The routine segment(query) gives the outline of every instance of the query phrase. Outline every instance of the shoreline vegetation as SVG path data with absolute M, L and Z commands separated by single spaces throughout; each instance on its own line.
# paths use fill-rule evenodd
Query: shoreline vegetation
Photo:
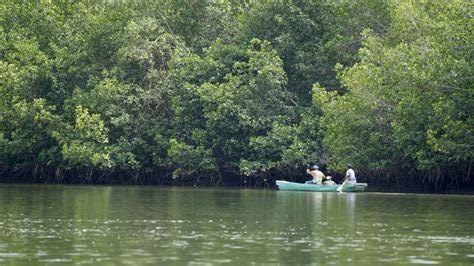
M 76 169 L 64 172 L 58 177 L 54 177 L 58 174 L 51 169 L 47 170 L 42 169 L 41 173 L 37 170 L 36 175 L 33 176 L 34 171 L 9 171 L 3 172 L 0 176 L 0 184 L 37 184 L 76 185 L 147 186 L 162 186 L 167 187 L 176 186 L 209 188 L 213 187 L 218 188 L 268 189 L 278 190 L 275 181 L 280 180 L 303 183 L 309 179 L 309 176 L 302 174 L 297 175 L 291 174 L 286 176 L 269 173 L 265 175 L 253 176 L 231 175 L 224 175 L 220 179 L 210 173 L 194 176 L 185 176 L 178 178 L 172 178 L 172 171 L 158 171 L 145 173 L 129 172 L 103 172 L 93 169 L 80 171 Z M 412 176 L 408 179 L 416 180 L 412 182 L 400 179 L 394 183 L 393 179 L 378 177 L 359 177 L 360 182 L 366 182 L 370 185 L 365 191 L 370 192 L 393 193 L 432 193 L 470 195 L 474 194 L 474 185 L 461 186 L 454 184 L 441 184 L 437 187 L 432 184 L 427 184 L 421 181 L 423 179 Z M 342 181 L 343 175 L 335 173 L 331 173 L 339 185 Z
M 0 4 L 0 182 L 24 182 L 41 183 L 218 186 L 274 188 L 276 179 L 300 182 L 310 179 L 303 174 L 308 166 L 316 163 L 338 182 L 348 163 L 354 165 L 359 180 L 384 189 L 436 192 L 472 191 L 474 183 L 474 87 L 472 2 L 465 0 L 417 2 L 403 0 L 373 1 L 252 1 L 243 3 L 231 1 L 109 1 L 44 3 L 8 0 Z

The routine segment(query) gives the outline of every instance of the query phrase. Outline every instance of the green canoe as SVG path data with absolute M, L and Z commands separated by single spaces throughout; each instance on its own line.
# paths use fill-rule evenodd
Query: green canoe
M 276 184 L 281 191 L 307 191 L 330 192 L 337 192 L 337 188 L 342 185 L 326 185 L 306 184 L 290 182 L 281 180 L 276 180 Z M 367 183 L 358 183 L 354 184 L 346 183 L 341 190 L 344 192 L 363 192 L 367 186 Z

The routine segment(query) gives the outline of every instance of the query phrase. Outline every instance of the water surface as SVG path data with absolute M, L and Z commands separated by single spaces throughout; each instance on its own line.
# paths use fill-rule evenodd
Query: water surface
M 291 192 L 258 190 L 140 187 L 60 186 L 38 185 L 6 185 L 0 185 L 0 264 L 91 264 L 95 265 L 138 264 L 186 264 L 193 265 L 253 263 L 362 265 L 439 264 L 470 265 L 474 264 L 473 196 L 362 193 L 358 194 L 343 193 Z

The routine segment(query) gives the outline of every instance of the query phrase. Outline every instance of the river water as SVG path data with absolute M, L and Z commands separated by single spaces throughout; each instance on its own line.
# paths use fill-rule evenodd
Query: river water
M 194 188 L 18 185 L 3 184 L 0 188 L 0 265 L 61 264 L 122 265 L 164 264 L 169 265 L 254 264 L 285 264 L 386 265 L 413 264 L 474 265 L 474 196 L 408 194 L 288 192 L 283 191 Z

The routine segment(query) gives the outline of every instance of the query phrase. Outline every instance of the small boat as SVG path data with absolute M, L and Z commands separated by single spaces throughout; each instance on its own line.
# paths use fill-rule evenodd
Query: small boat
M 276 184 L 281 191 L 306 191 L 329 192 L 338 192 L 337 189 L 342 185 L 326 185 L 306 184 L 291 182 L 280 180 L 276 180 Z M 342 188 L 342 192 L 363 192 L 367 186 L 367 183 L 358 183 L 352 184 L 347 182 Z

